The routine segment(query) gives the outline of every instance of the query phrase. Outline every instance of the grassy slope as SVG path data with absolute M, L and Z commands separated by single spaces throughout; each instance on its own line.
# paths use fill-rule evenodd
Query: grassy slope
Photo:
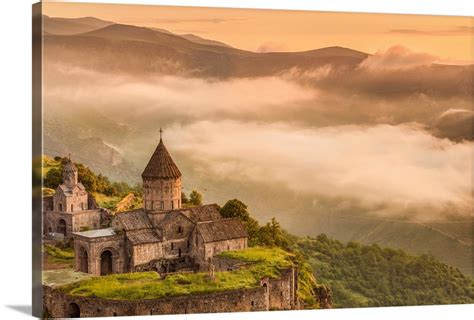
M 223 256 L 253 263 L 250 267 L 234 271 L 215 272 L 214 279 L 210 278 L 208 273 L 188 273 L 168 275 L 164 280 L 155 272 L 119 274 L 94 278 L 62 286 L 60 290 L 74 295 L 99 297 L 110 299 L 150 299 L 180 295 L 209 293 L 235 289 L 258 287 L 260 278 L 267 276 L 273 278 L 279 276 L 279 270 L 292 265 L 290 254 L 280 249 L 256 247 L 237 252 L 226 252 Z
M 69 269 L 74 268 L 74 250 L 71 248 L 64 248 L 62 249 L 52 245 L 45 244 L 43 248 L 43 258 L 44 256 L 43 265 L 43 270 L 64 269 Z
M 370 219 L 362 214 L 355 216 L 321 215 L 315 214 L 311 216 L 298 216 L 294 221 L 304 221 L 304 223 L 294 223 L 288 231 L 301 236 L 307 235 L 315 237 L 319 234 L 324 233 L 330 237 L 345 242 L 354 241 L 369 245 L 375 243 L 381 246 L 403 249 L 413 254 L 419 255 L 427 253 L 431 254 L 441 261 L 458 268 L 466 275 L 474 276 L 472 256 L 473 246 L 467 244 L 472 237 L 472 222 L 463 222 L 458 225 L 448 222 L 444 224 L 438 223 L 432 225 L 452 235 L 450 237 L 429 226 L 414 222 L 389 221 L 382 219 Z M 456 240 L 457 237 L 465 241 L 463 242 Z

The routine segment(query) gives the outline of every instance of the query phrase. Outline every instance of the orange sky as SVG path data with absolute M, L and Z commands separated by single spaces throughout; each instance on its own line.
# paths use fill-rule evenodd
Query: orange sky
M 374 14 L 263 10 L 183 7 L 98 4 L 70 3 L 43 3 L 44 14 L 54 17 L 78 17 L 91 16 L 120 23 L 163 28 L 176 33 L 192 33 L 210 39 L 222 41 L 237 48 L 254 51 L 264 49 L 268 51 L 301 51 L 336 45 L 348 47 L 370 53 L 395 45 L 402 45 L 415 51 L 426 52 L 439 57 L 440 61 L 456 63 L 474 63 L 474 17 L 464 17 Z

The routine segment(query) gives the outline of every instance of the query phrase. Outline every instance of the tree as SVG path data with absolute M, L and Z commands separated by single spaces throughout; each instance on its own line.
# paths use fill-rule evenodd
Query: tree
M 47 173 L 44 179 L 44 186 L 48 188 L 55 189 L 61 184 L 62 180 L 62 170 L 59 168 L 51 168 Z
M 227 218 L 239 218 L 243 223 L 249 236 L 248 241 L 249 246 L 254 246 L 260 244 L 259 237 L 259 231 L 260 227 L 257 220 L 250 217 L 250 214 L 247 209 L 247 205 L 241 201 L 237 199 L 233 199 L 226 202 L 224 206 L 220 210 L 222 217 Z
M 183 191 L 181 194 L 181 202 L 184 207 L 186 205 L 189 204 L 189 199 L 188 199 L 186 194 Z
M 282 248 L 286 248 L 288 246 L 288 242 L 284 233 L 278 221 L 273 217 L 270 222 L 260 228 L 259 232 L 260 244 L 268 246 L 277 246 Z
M 203 197 L 198 191 L 194 190 L 190 193 L 190 198 L 189 203 L 192 205 L 199 206 L 197 205 L 202 205 Z
M 237 199 L 233 199 L 226 202 L 225 204 L 220 210 L 221 215 L 225 218 L 239 218 L 243 221 L 246 221 L 250 216 L 249 212 L 247 210 L 247 205 Z

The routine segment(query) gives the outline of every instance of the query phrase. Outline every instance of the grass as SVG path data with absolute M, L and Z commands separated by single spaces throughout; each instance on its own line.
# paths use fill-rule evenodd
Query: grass
M 234 251 L 224 252 L 221 256 L 232 259 L 240 260 L 252 263 L 249 267 L 233 271 L 215 272 L 213 280 L 208 273 L 187 273 L 168 275 L 164 280 L 155 272 L 132 273 L 111 275 L 89 279 L 62 286 L 60 290 L 68 294 L 109 299 L 122 300 L 153 299 L 172 296 L 210 293 L 230 290 L 254 288 L 258 286 L 260 279 L 267 276 L 273 278 L 278 277 L 281 269 L 292 266 L 291 254 L 276 248 L 265 248 L 255 247 L 240 251 Z
M 113 196 L 107 196 L 103 194 L 94 192 L 93 195 L 99 207 L 105 208 L 111 210 L 115 211 L 117 204 L 121 201 L 121 197 Z
M 53 168 L 58 168 L 60 167 L 60 163 L 51 158 L 47 156 L 42 156 L 42 173 L 45 177 L 47 173 L 47 172 Z
M 45 244 L 44 247 L 45 251 L 51 256 L 58 259 L 69 260 L 75 259 L 74 258 L 74 252 L 72 248 L 62 249 L 52 245 Z

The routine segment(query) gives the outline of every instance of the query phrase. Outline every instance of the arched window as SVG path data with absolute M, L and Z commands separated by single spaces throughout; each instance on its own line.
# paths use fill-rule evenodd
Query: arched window
M 182 226 L 178 226 L 178 233 L 183 233 L 183 229 Z
M 62 203 L 59 203 L 59 211 L 63 211 L 63 207 Z
M 71 204 L 71 212 L 75 211 L 74 210 L 74 206 L 75 205 Z

